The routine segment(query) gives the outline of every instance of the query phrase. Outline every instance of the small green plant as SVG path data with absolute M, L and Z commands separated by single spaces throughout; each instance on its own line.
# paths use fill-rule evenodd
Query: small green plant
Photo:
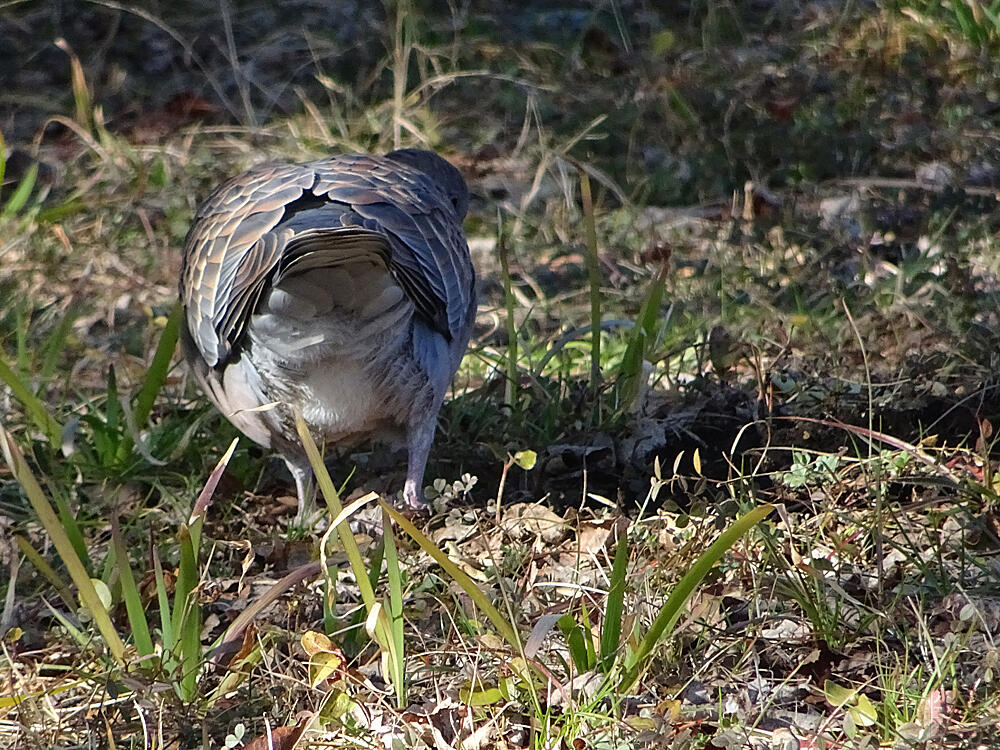
M 953 33 L 958 33 L 967 43 L 980 48 L 996 43 L 1000 38 L 1000 3 L 995 0 L 988 2 L 981 0 L 946 0 L 942 2 L 931 0 L 897 0 L 900 11 L 930 30 L 945 29 Z
M 246 732 L 246 727 L 241 723 L 237 723 L 234 727 L 232 732 L 225 737 L 224 744 L 225 750 L 233 750 L 243 743 Z
M 837 472 L 842 462 L 841 456 L 831 454 L 823 454 L 812 456 L 804 451 L 793 451 L 792 464 L 789 470 L 782 475 L 782 481 L 789 487 L 794 488 L 803 487 L 814 484 L 837 480 Z

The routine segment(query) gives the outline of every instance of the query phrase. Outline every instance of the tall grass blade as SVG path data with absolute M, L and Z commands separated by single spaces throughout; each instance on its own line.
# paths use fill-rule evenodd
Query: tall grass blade
M 376 599 L 373 585 L 356 540 L 347 523 L 347 519 L 353 510 L 369 500 L 369 496 L 359 499 L 345 509 L 317 447 L 302 416 L 296 413 L 296 428 L 316 477 L 317 483 L 325 498 L 332 517 L 331 528 L 336 530 L 354 573 L 371 625 L 370 632 L 387 657 L 389 664 L 403 663 L 404 655 L 401 649 L 402 644 L 394 640 L 390 621 L 380 603 Z M 397 693 L 404 688 L 394 684 Z M 392 674 L 385 674 L 386 679 L 392 679 Z
M 566 641 L 571 659 L 575 668 L 579 674 L 589 671 L 596 666 L 589 657 L 589 653 L 586 645 L 584 631 L 578 622 L 571 615 L 565 614 L 557 622 L 557 626 L 562 634 Z
M 53 500 L 60 523 L 63 530 L 73 546 L 78 557 L 88 571 L 93 570 L 85 539 L 79 525 L 61 494 L 57 491 L 53 496 Z
M 124 644 L 116 631 L 91 579 L 64 530 L 56 514 L 27 464 L 23 454 L 10 433 L 0 423 L 0 447 L 13 476 L 22 486 L 41 523 L 52 540 L 78 591 L 81 602 L 90 612 L 115 661 L 124 665 Z
M 154 653 L 154 649 L 145 611 L 128 557 L 128 553 L 121 534 L 118 513 L 114 512 L 111 518 L 111 525 L 112 543 L 115 553 L 119 578 L 129 623 L 138 655 L 143 658 Z
M 504 300 L 506 316 L 507 344 L 505 382 L 505 403 L 515 409 L 517 401 L 518 375 L 518 334 L 514 312 L 516 307 L 516 302 L 513 295 L 509 259 L 509 251 L 503 229 L 502 217 L 498 210 L 498 249 L 504 292 Z
M 520 652 L 522 647 L 516 631 L 486 597 L 465 572 L 449 559 L 447 555 L 420 531 L 404 516 L 385 502 L 380 500 L 380 504 L 384 512 L 445 570 L 448 575 L 468 594 L 478 608 L 493 624 L 515 651 Z
M 40 553 L 25 539 L 21 535 L 15 534 L 13 538 L 21 552 L 43 577 L 47 579 L 67 607 L 71 610 L 76 609 L 77 603 L 71 591 L 56 571 Z
M 600 404 L 596 397 L 600 386 L 601 366 L 601 325 L 602 313 L 601 278 L 598 251 L 595 214 L 589 176 L 583 168 L 578 167 L 587 247 L 587 266 L 588 270 L 591 316 L 591 388 L 595 397 L 595 406 L 598 411 L 597 417 L 600 418 Z
M 0 220 L 5 220 L 17 215 L 24 207 L 27 203 L 34 188 L 36 182 L 38 171 L 38 164 L 31 164 L 27 170 L 13 193 L 0 212 Z
M 176 303 L 172 308 L 162 332 L 150 366 L 135 402 L 134 409 L 135 423 L 138 429 L 143 429 L 146 425 L 154 403 L 161 391 L 170 368 L 170 363 L 177 344 L 182 311 L 181 303 Z
M 132 443 L 127 436 L 127 432 L 122 430 L 123 421 L 122 408 L 119 396 L 116 371 L 113 365 L 108 367 L 108 377 L 105 407 L 105 434 L 108 441 L 108 454 L 105 459 L 113 463 L 126 461 Z
M 390 665 L 392 680 L 396 692 L 397 708 L 403 709 L 408 705 L 405 679 L 403 606 L 402 601 L 402 580 L 397 549 L 390 519 L 383 511 L 382 517 L 385 554 L 389 595 L 388 615 L 393 643 L 395 647 L 394 659 Z
M 164 573 L 158 554 L 154 548 L 152 554 L 157 597 L 160 620 L 161 636 L 165 662 L 169 663 L 175 660 L 175 649 L 177 641 L 172 622 L 171 610 Z
M 315 474 L 317 483 L 325 498 L 330 512 L 335 520 L 341 517 L 344 509 L 338 492 L 327 470 L 317 447 L 301 415 L 296 415 L 296 425 L 299 436 Z M 356 576 L 362 599 L 369 611 L 375 603 L 375 594 L 368 577 L 368 570 L 365 565 L 356 541 L 348 526 L 341 522 L 334 525 Z
M 364 624 L 370 613 L 364 608 L 356 608 L 349 621 L 343 642 L 345 647 L 349 647 L 359 652 L 363 648 L 361 641 L 364 630 Z M 377 588 L 385 552 L 385 544 L 384 539 L 376 544 L 369 557 L 367 576 L 373 591 Z M 350 514 L 349 510 L 351 506 L 347 506 L 338 517 L 349 518 Z M 336 579 L 328 576 L 327 582 L 330 587 L 334 587 Z M 335 632 L 334 628 L 326 632 Z
M 746 533 L 769 514 L 773 509 L 773 505 L 765 504 L 750 511 L 739 518 L 708 547 L 674 587 L 635 653 L 627 659 L 626 668 L 617 686 L 617 692 L 624 695 L 628 692 L 647 665 L 655 647 L 662 638 L 668 637 L 683 611 L 685 604 L 702 580 L 725 553 Z
M 195 535 L 185 524 L 179 528 L 180 558 L 175 589 L 172 622 L 173 630 L 179 637 L 180 657 L 182 672 L 180 682 L 181 698 L 187 701 L 193 700 L 197 694 L 197 680 L 203 656 L 200 639 L 201 627 L 201 609 L 197 601 L 197 588 L 199 579 L 195 541 Z
M 638 316 L 636 323 L 631 332 L 619 373 L 621 384 L 621 405 L 627 408 L 635 404 L 642 386 L 643 363 L 656 339 L 660 322 L 659 312 L 665 288 L 666 266 L 664 265 L 651 282 Z
M 610 578 L 600 642 L 600 661 L 598 667 L 604 673 L 610 670 L 615 658 L 620 642 L 624 604 L 627 566 L 630 548 L 628 535 L 625 531 L 618 540 Z
M 28 386 L 8 364 L 4 358 L 0 355 L 0 378 L 10 389 L 13 395 L 24 407 L 30 419 L 47 437 L 51 446 L 56 449 L 60 446 L 62 438 L 62 426 L 49 412 L 44 403 L 33 394 Z
M 206 482 L 196 501 L 189 517 L 188 524 L 195 537 L 194 542 L 196 549 L 200 542 L 199 537 L 202 524 L 206 513 L 211 503 L 214 493 L 225 470 L 234 453 L 239 441 L 238 437 L 233 439 L 227 450 L 219 460 Z
M 89 132 L 93 126 L 93 108 L 91 96 L 82 65 L 78 57 L 64 38 L 55 39 L 55 44 L 69 57 L 71 69 L 71 85 L 75 107 L 75 118 L 77 123 Z

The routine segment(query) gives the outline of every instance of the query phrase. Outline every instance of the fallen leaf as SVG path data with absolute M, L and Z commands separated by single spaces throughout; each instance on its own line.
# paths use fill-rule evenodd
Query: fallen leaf
M 295 726 L 283 726 L 274 728 L 270 733 L 259 736 L 243 746 L 243 750 L 292 750 L 307 727 L 309 722 L 303 722 Z

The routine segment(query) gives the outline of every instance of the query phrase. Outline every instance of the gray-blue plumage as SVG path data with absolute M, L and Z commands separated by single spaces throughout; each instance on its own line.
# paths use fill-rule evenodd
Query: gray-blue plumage
M 182 338 L 185 355 L 204 391 L 225 415 L 250 438 L 281 453 L 296 479 L 301 519 L 311 492 L 311 471 L 294 431 L 294 412 L 302 413 L 318 441 L 335 446 L 370 437 L 406 443 L 409 458 L 403 498 L 413 507 L 422 505 L 422 480 L 440 406 L 466 349 L 475 313 L 475 277 L 461 223 L 468 206 L 468 192 L 459 171 L 430 151 L 404 149 L 383 156 L 345 155 L 299 165 L 262 165 L 220 186 L 199 209 L 186 241 L 180 289 L 186 317 Z

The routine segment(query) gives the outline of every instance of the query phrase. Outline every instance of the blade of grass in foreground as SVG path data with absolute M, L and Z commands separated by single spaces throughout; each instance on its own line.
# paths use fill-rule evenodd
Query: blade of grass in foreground
M 395 660 L 389 665 L 392 672 L 392 679 L 395 688 L 398 708 L 405 708 L 406 704 L 405 662 L 403 649 L 404 637 L 403 625 L 402 584 L 397 547 L 389 517 L 383 512 L 382 518 L 389 593 L 389 607 L 388 615 L 392 633 L 392 640 L 398 647 L 391 657 Z
M 620 643 L 627 566 L 629 555 L 629 539 L 627 533 L 622 533 L 618 540 L 613 563 L 606 600 L 605 613 L 600 642 L 600 671 L 605 672 L 610 670 Z
M 28 386 L 8 364 L 4 358 L 0 355 L 0 378 L 11 390 L 15 398 L 22 404 L 37 427 L 44 432 L 52 447 L 57 448 L 61 445 L 62 427 L 51 415 L 43 402 L 34 395 Z
M 655 277 L 651 280 L 638 317 L 630 334 L 626 350 L 622 360 L 618 375 L 622 385 L 621 390 L 622 395 L 619 406 L 626 408 L 637 408 L 636 400 L 642 389 L 643 362 L 648 353 L 648 349 L 654 344 L 659 326 L 665 324 L 660 315 L 660 308 L 664 292 L 667 267 L 663 264 Z
M 366 567 L 356 540 L 347 523 L 347 519 L 351 512 L 369 499 L 367 496 L 344 508 L 339 493 L 334 485 L 306 423 L 300 414 L 295 414 L 296 428 L 313 470 L 319 487 L 323 493 L 332 517 L 331 530 L 336 530 L 354 573 L 371 625 L 370 631 L 375 641 L 387 656 L 391 673 L 384 675 L 386 679 L 392 681 L 397 670 L 401 673 L 399 666 L 405 662 L 404 642 L 395 638 L 393 626 L 381 602 L 376 599 L 374 589 L 368 577 L 369 572 Z M 393 685 L 398 697 L 403 695 L 403 687 L 401 683 Z
M 31 165 L 26 171 L 17 188 L 0 211 L 0 219 L 7 219 L 17 214 L 26 204 L 35 185 L 38 172 L 38 163 Z
M 32 547 L 28 541 L 16 533 L 13 538 L 21 552 L 43 577 L 45 577 L 54 588 L 69 610 L 73 611 L 77 607 L 77 603 L 70 590 L 56 572 L 40 553 Z
M 13 475 L 21 485 L 44 528 L 52 540 L 78 591 L 81 602 L 90 612 L 114 659 L 120 664 L 124 664 L 124 646 L 98 594 L 90 577 L 52 507 L 30 469 L 20 449 L 8 431 L 0 424 L 0 448 Z
M 626 660 L 626 668 L 617 686 L 618 695 L 625 694 L 633 685 L 647 665 L 655 647 L 663 638 L 668 637 L 683 611 L 684 605 L 702 580 L 718 561 L 739 539 L 773 510 L 773 505 L 765 504 L 754 509 L 740 517 L 699 557 L 675 586 L 635 653 Z
M 457 566 L 448 556 L 420 531 L 404 516 L 388 504 L 380 500 L 380 504 L 384 512 L 445 570 L 448 575 L 467 593 L 476 605 L 488 618 L 516 652 L 520 653 L 522 649 L 521 643 L 515 630 L 485 596 L 468 575 Z
M 162 388 L 169 370 L 170 362 L 178 340 L 182 308 L 180 303 L 176 303 L 168 316 L 147 374 L 136 400 L 134 410 L 135 425 L 141 430 L 145 426 L 154 403 Z
M 180 646 L 180 659 L 182 671 L 179 684 L 181 698 L 186 701 L 193 701 L 197 694 L 197 679 L 202 658 L 202 652 L 200 640 L 201 624 L 201 608 L 197 600 L 197 588 L 199 581 L 196 542 L 196 533 L 186 525 L 181 525 L 177 535 L 180 546 L 180 557 L 175 585 L 173 617 L 172 625 Z
M 145 657 L 154 653 L 154 649 L 143 604 L 136 584 L 135 579 L 128 557 L 128 552 L 121 534 L 118 513 L 114 510 L 111 521 L 112 544 L 115 552 L 120 583 L 127 614 L 137 652 L 140 657 Z

